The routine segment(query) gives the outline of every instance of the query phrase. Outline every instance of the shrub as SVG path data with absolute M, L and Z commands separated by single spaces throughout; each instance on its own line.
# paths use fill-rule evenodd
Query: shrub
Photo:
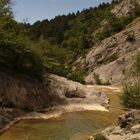
M 139 138 L 134 138 L 131 140 L 140 140 Z
M 104 63 L 107 64 L 112 62 L 118 59 L 118 55 L 116 54 L 112 54 L 111 56 L 107 57 L 104 59 Z
M 25 35 L 22 33 L 23 29 L 21 29 L 20 25 L 15 21 L 8 17 L 4 17 L 0 19 L 0 61 L 1 69 L 6 69 L 26 74 L 35 78 L 39 78 L 40 79 L 42 75 L 44 67 L 42 56 L 43 56 L 43 52 L 42 52 L 41 48 L 37 48 L 35 44 Z
M 110 81 L 108 80 L 107 82 L 103 82 L 102 85 L 111 85 Z
M 8 41 L 4 40 L 0 40 L 0 61 L 1 67 L 7 68 L 7 69 L 22 73 L 29 75 L 35 78 L 39 78 L 42 74 L 43 70 L 43 62 L 41 54 L 39 53 L 39 49 L 29 46 L 25 46 L 27 45 L 23 43 L 24 41 L 23 39 L 23 42 L 15 42 L 12 40 Z
M 126 39 L 127 41 L 131 42 L 135 42 L 135 35 L 133 34 L 129 34 Z
M 122 100 L 124 105 L 129 108 L 135 108 L 140 109 L 140 82 L 136 82 L 136 83 L 131 84 L 129 83 L 128 85 L 128 83 L 124 85 L 123 89 Z
M 94 138 L 94 140 L 108 140 L 106 137 L 101 134 L 96 134 Z
M 132 71 L 133 77 L 134 75 L 137 79 L 140 78 L 140 51 L 139 54 L 138 52 L 134 58 L 134 62 L 132 67 Z
M 79 70 L 75 70 L 73 71 L 66 76 L 68 78 L 74 81 L 81 82 L 79 83 L 85 84 L 84 76 L 84 72 Z
M 132 77 L 131 76 L 132 81 L 131 83 L 129 82 L 130 83 L 125 83 L 123 88 L 122 101 L 125 106 L 129 108 L 135 108 L 140 109 L 140 53 L 139 53 L 135 56 L 134 61 L 132 67 L 131 73 L 130 73 Z
M 98 85 L 111 85 L 110 81 L 109 80 L 106 82 L 102 81 L 99 76 L 99 75 L 95 73 L 93 74 L 95 81 L 95 83 Z
M 140 5 L 136 5 L 135 9 L 134 10 L 135 15 L 136 17 L 140 16 Z
M 98 85 L 102 85 L 102 82 L 98 74 L 94 73 L 93 75 L 95 80 L 95 83 Z

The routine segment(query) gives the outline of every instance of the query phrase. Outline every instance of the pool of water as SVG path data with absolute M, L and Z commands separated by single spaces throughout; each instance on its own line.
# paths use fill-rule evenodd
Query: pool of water
M 47 120 L 27 120 L 21 121 L 18 123 L 17 123 L 14 125 L 0 137 L 0 140 L 84 140 L 86 139 L 95 132 L 96 132 L 104 128 L 113 124 L 115 120 L 115 118 L 114 114 L 105 112 L 89 111 L 91 112 L 76 112 L 63 114 L 61 117 L 49 119 Z M 113 114 L 113 118 L 112 120 L 112 116 Z
M 109 126 L 114 124 L 116 122 L 118 115 L 122 114 L 125 112 L 121 109 L 121 107 L 118 94 L 115 93 L 107 95 L 111 98 L 111 108 L 110 112 L 92 111 L 77 112 L 67 113 L 64 114 L 59 117 L 46 120 L 26 120 L 20 121 L 12 126 L 12 127 L 0 136 L 0 140 L 88 140 L 89 136 Z

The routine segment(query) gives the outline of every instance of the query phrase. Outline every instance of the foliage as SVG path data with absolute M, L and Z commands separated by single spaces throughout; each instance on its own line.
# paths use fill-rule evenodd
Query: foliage
M 12 16 L 11 3 L 13 1 L 9 0 L 0 0 L 0 17 L 7 16 Z
M 66 46 L 73 49 L 73 48 L 82 49 L 87 49 L 91 47 L 92 45 L 92 39 L 91 34 L 100 27 L 100 23 L 106 18 L 107 18 L 110 13 L 110 9 L 115 6 L 116 3 L 113 0 L 112 4 L 107 3 L 103 3 L 99 5 L 100 6 L 94 8 L 84 9 L 83 11 L 66 15 L 58 16 L 53 19 L 49 21 L 47 19 L 42 21 L 38 21 L 28 28 L 29 30 L 29 34 L 33 40 L 38 40 L 38 39 L 42 34 L 46 40 L 47 38 L 48 40 L 51 44 L 56 44 L 62 46 Z
M 136 5 L 136 8 L 134 10 L 134 16 L 136 17 L 140 16 L 140 5 Z
M 10 17 L 4 17 L 0 18 L 0 61 L 1 69 L 7 69 L 18 72 L 24 73 L 34 77 L 37 78 L 41 77 L 43 70 L 43 65 L 42 54 L 41 49 L 37 48 L 27 36 L 24 35 L 24 30 L 23 30 L 21 25 L 20 25 Z
M 113 35 L 113 34 L 121 31 L 129 24 L 135 19 L 140 16 L 140 6 L 138 5 L 136 5 L 136 6 L 132 12 L 127 16 L 119 18 L 117 18 L 114 14 L 110 13 L 109 12 L 107 19 L 106 17 L 107 22 L 108 23 L 104 25 L 104 27 L 103 31 L 96 34 L 96 40 L 100 41 L 104 39 Z
M 128 34 L 127 38 L 125 39 L 130 42 L 135 42 L 135 35 L 133 34 Z
M 140 109 L 140 53 L 138 53 L 135 58 L 134 61 L 132 68 L 132 72 L 131 70 L 133 76 L 131 84 L 129 81 L 129 83 L 125 83 L 123 89 L 122 99 L 123 103 L 126 107 L 133 108 L 135 108 Z
M 99 75 L 95 73 L 93 74 L 95 81 L 95 83 L 98 85 L 110 85 L 111 84 L 109 80 L 106 82 L 102 81 L 99 76 Z
M 73 71 L 68 73 L 68 75 L 66 77 L 74 81 L 81 82 L 79 83 L 85 84 L 84 76 L 84 72 L 78 69 L 77 69 Z
M 51 20 L 50 21 L 46 19 L 42 21 L 36 21 L 33 25 L 21 23 L 18 23 L 12 19 L 12 13 L 11 4 L 12 0 L 1 0 L 0 3 L 0 62 L 1 68 L 10 69 L 14 71 L 20 72 L 37 78 L 42 75 L 44 70 L 48 72 L 68 77 L 69 78 L 84 83 L 84 72 L 78 69 L 74 70 L 72 66 L 77 57 L 82 56 L 86 52 L 96 43 L 122 30 L 137 17 L 140 15 L 140 9 L 138 4 L 132 13 L 128 17 L 124 17 L 119 19 L 113 15 L 110 11 L 119 2 L 114 0 L 110 3 L 103 3 L 98 6 L 94 8 L 84 9 L 81 12 L 73 13 L 66 15 L 58 16 Z M 111 82 L 101 82 L 99 76 L 95 75 L 96 82 L 99 84 L 108 84 Z M 118 56 L 114 55 L 110 56 L 106 62 L 114 61 Z M 102 26 L 103 30 L 94 35 L 92 34 L 101 28 Z M 130 37 L 127 39 L 132 40 Z
M 94 138 L 96 140 L 108 140 L 106 137 L 101 134 L 96 134 Z
M 104 61 L 105 64 L 112 62 L 118 59 L 118 55 L 115 53 L 116 54 L 112 54 L 111 56 L 105 58 Z
M 134 58 L 134 60 L 132 72 L 133 76 L 136 76 L 134 77 L 139 78 L 140 76 L 140 52 L 138 52 Z
M 95 83 L 98 85 L 102 85 L 102 82 L 98 74 L 94 73 L 93 75 L 95 80 Z
M 140 83 L 138 83 L 140 82 L 131 84 L 129 83 L 124 85 L 123 90 L 122 98 L 123 102 L 124 105 L 129 108 L 135 108 L 140 109 Z
M 69 77 L 69 78 L 77 80 L 75 74 L 77 74 L 78 79 L 83 79 L 84 72 L 79 73 L 79 69 L 76 73 L 72 71 L 72 65 L 76 59 L 86 53 L 93 45 L 114 34 L 122 30 L 130 23 L 139 16 L 139 6 L 136 7 L 129 16 L 120 18 L 118 18 L 110 12 L 115 5 L 120 2 L 113 0 L 112 3 L 103 3 L 98 6 L 94 8 L 84 9 L 81 12 L 77 11 L 77 13 L 72 13 L 67 15 L 57 16 L 50 21 L 46 19 L 42 21 L 37 21 L 32 25 L 26 24 L 24 25 L 26 29 L 26 33 L 30 38 L 32 40 L 38 44 L 38 46 L 44 46 L 43 49 L 45 51 L 44 55 L 48 58 L 45 62 L 45 67 L 47 71 L 56 74 L 63 76 Z M 105 60 L 105 64 L 111 62 L 117 59 L 117 55 L 115 54 Z M 109 81 L 105 82 L 100 81 L 97 76 L 95 76 L 98 84 L 109 84 Z M 130 36 L 129 39 L 130 41 Z

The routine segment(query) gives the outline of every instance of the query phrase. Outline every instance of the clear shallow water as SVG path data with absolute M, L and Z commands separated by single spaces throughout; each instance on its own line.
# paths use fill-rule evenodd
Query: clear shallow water
M 92 135 L 95 131 L 96 132 L 106 127 L 111 125 L 115 122 L 115 118 L 117 118 L 117 114 L 104 112 L 91 111 L 89 112 L 77 112 L 64 114 L 60 117 L 47 120 L 29 120 L 21 121 L 12 126 L 12 127 L 1 136 L 0 135 L 0 140 L 87 140 L 91 134 Z
M 47 120 L 27 120 L 21 121 L 12 126 L 11 128 L 2 135 L 0 136 L 0 140 L 88 140 L 89 136 L 115 123 L 118 116 L 119 115 L 124 113 L 124 111 L 117 108 L 121 108 L 120 102 L 119 99 L 118 94 L 113 93 L 108 95 L 111 99 L 111 109 L 109 113 L 108 112 L 92 111 L 76 112 L 63 114 L 62 116 L 56 118 L 52 118 Z M 112 91 L 108 91 L 109 93 Z

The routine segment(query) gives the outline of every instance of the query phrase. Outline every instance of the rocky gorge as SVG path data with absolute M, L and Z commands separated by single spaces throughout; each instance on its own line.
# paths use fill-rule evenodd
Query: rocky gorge
M 45 118 L 43 114 L 43 113 L 48 112 L 48 115 L 50 111 L 52 112 L 56 112 L 56 111 L 60 113 L 77 111 L 84 110 L 97 110 L 106 111 L 109 106 L 109 99 L 105 94 L 105 93 L 98 92 L 95 88 L 89 86 L 83 85 L 79 83 L 68 80 L 65 78 L 59 76 L 53 75 L 48 75 L 48 73 L 45 77 L 46 80 L 43 81 L 44 84 L 38 81 L 35 81 L 29 78 L 22 75 L 16 75 L 9 73 L 9 74 L 2 72 L 0 74 L 1 78 L 0 79 L 0 99 L 1 103 L 0 114 L 0 129 L 5 130 L 4 127 L 7 126 L 13 122 L 19 121 L 21 119 L 29 119 L 33 118 L 37 119 Z M 51 115 L 52 116 L 55 114 Z
M 116 126 L 113 126 L 101 131 L 98 138 L 94 135 L 89 139 L 102 140 L 101 138 L 109 140 L 140 140 L 140 110 L 130 110 L 130 112 L 127 112 L 129 109 L 122 106 L 120 99 L 122 88 L 122 84 L 126 81 L 130 81 L 132 78 L 126 76 L 127 72 L 132 66 L 132 62 L 134 57 L 140 50 L 140 16 L 135 19 L 120 32 L 115 32 L 112 36 L 108 37 L 101 41 L 94 44 L 91 48 L 86 50 L 85 54 L 78 57 L 72 66 L 72 73 L 77 67 L 84 71 L 84 76 L 85 85 L 54 74 L 43 73 L 43 78 L 40 80 L 36 80 L 23 74 L 19 74 L 15 72 L 3 71 L 0 72 L 0 134 L 1 134 L 12 126 L 17 122 L 21 120 L 36 119 L 46 119 L 58 117 L 67 112 L 94 111 L 100 111 L 102 116 L 106 114 L 105 120 L 102 120 L 109 124 L 114 125 L 114 122 L 117 116 L 123 113 L 118 119 Z M 121 0 L 110 12 L 114 14 L 119 18 L 125 17 L 129 15 L 136 5 L 140 4 L 140 0 Z M 94 112 L 94 117 L 100 119 L 100 112 Z M 98 85 L 97 80 L 100 81 L 100 85 Z M 102 24 L 106 23 L 103 20 Z M 112 118 L 114 120 L 107 120 Z M 59 117 L 60 121 L 62 121 Z M 96 127 L 98 128 L 98 124 Z M 78 138 L 75 140 L 79 140 Z M 101 122 L 100 123 L 105 124 Z

